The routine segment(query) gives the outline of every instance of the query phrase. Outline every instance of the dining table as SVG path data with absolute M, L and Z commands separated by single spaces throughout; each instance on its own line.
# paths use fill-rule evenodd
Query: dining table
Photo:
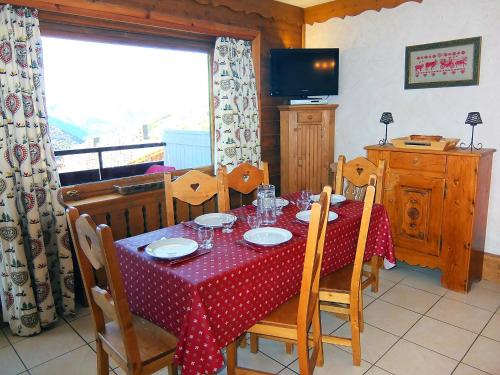
M 222 229 L 215 229 L 213 247 L 210 252 L 184 262 L 174 263 L 154 258 L 144 251 L 144 246 L 162 238 L 184 238 L 197 239 L 196 226 L 180 224 L 120 240 L 115 242 L 127 297 L 131 312 L 176 335 L 179 339 L 174 361 L 182 367 L 183 375 L 214 373 L 224 366 L 224 359 L 221 350 L 239 337 L 249 328 L 300 291 L 307 236 L 308 225 L 297 220 L 296 215 L 299 210 L 295 204 L 290 203 L 284 208 L 273 226 L 290 230 L 294 236 L 286 243 L 269 247 L 247 246 L 240 241 L 249 227 L 245 220 L 246 215 L 255 214 L 256 209 L 252 204 L 231 210 L 238 218 L 231 233 L 222 233 Z M 330 209 L 338 214 L 338 218 L 327 225 L 322 268 L 322 274 L 327 274 L 353 263 L 363 208 L 363 202 L 348 200 L 338 205 L 332 205 Z M 365 252 L 365 261 L 377 255 L 394 264 L 395 258 L 388 215 L 383 205 L 374 204 L 372 212 Z M 300 197 L 298 192 L 283 197 L 291 201 L 295 201 Z

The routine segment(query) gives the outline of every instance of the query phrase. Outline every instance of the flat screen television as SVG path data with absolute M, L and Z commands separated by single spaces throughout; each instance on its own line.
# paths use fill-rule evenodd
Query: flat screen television
M 271 49 L 271 96 L 287 96 L 302 97 L 313 96 L 338 95 L 339 63 L 339 48 L 328 48 L 326 49 Z

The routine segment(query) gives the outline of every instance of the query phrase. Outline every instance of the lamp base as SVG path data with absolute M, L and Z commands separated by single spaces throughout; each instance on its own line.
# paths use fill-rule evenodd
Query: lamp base
M 469 149 L 471 151 L 475 150 L 479 150 L 483 148 L 483 147 L 482 143 L 478 143 L 476 146 L 474 143 L 474 133 L 475 125 L 471 125 L 472 130 L 471 135 L 471 140 L 469 144 L 468 145 L 464 143 L 460 143 L 460 149 L 465 150 Z

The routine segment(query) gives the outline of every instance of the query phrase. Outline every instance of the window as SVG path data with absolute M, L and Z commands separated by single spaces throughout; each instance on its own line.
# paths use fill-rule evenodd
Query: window
M 162 164 L 180 169 L 212 165 L 211 139 L 210 86 L 210 53 L 206 51 L 190 51 L 171 49 L 48 37 L 43 37 L 45 80 L 47 108 L 52 139 L 63 184 L 77 183 L 144 173 L 151 164 Z M 114 152 L 114 146 L 121 146 Z

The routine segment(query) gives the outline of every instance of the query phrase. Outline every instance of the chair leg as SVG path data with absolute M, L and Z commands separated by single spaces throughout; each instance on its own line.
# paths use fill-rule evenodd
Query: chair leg
M 372 283 L 371 288 L 372 292 L 377 293 L 378 293 L 379 287 L 379 269 L 381 264 L 381 258 L 378 256 L 374 255 L 371 259 L 371 274 L 373 275 L 374 279 Z
M 259 348 L 258 341 L 258 335 L 254 334 L 255 333 L 250 333 L 250 348 L 252 353 L 257 353 L 258 351 L 258 346 Z
M 286 342 L 288 343 L 285 343 L 286 351 L 287 354 L 292 354 L 293 352 L 293 345 L 294 344 Z
M 178 373 L 178 369 L 177 365 L 173 364 L 172 364 L 168 366 L 168 374 L 171 375 L 177 375 Z
M 313 333 L 313 341 L 318 343 L 318 349 L 317 347 L 318 355 L 316 361 L 316 365 L 321 368 L 324 364 L 323 341 L 322 341 L 321 318 L 320 312 L 319 303 L 318 303 L 316 311 L 313 317 L 312 323 Z
M 236 371 L 237 361 L 237 341 L 230 343 L 227 347 L 227 374 L 230 375 L 235 375 Z
M 241 338 L 240 342 L 239 343 L 239 347 L 242 348 L 246 348 L 247 344 L 246 337 L 246 332 Z
M 97 374 L 100 375 L 108 375 L 110 370 L 109 365 L 109 358 L 107 353 L 103 349 L 101 341 L 98 338 L 96 342 L 97 362 Z
M 359 296 L 359 326 L 360 332 L 363 332 L 364 330 L 364 315 L 363 298 L 362 290 L 360 287 Z
M 355 324 L 351 323 L 352 346 L 353 365 L 358 366 L 360 366 L 361 362 L 361 353 L 360 332 L 359 328 L 360 327 Z

